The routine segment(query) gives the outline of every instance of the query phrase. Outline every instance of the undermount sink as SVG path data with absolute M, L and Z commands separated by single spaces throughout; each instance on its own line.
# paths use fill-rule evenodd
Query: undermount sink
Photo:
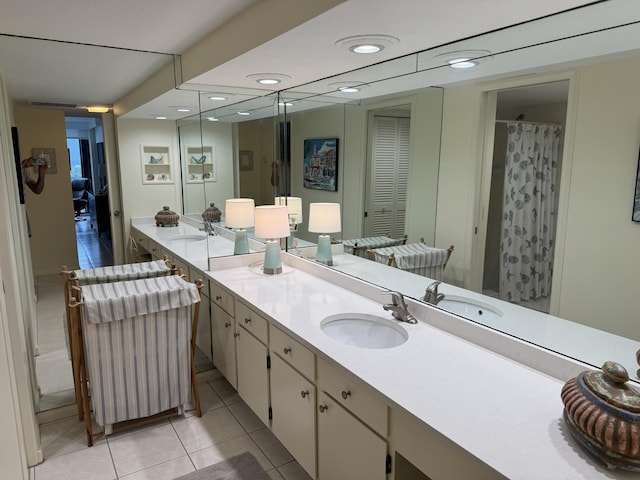
M 446 296 L 436 306 L 440 308 L 468 319 L 480 322 L 485 322 L 495 320 L 502 316 L 502 312 L 498 309 L 483 302 L 462 297 Z
M 206 239 L 207 237 L 206 235 L 188 234 L 184 234 L 186 235 L 181 235 L 173 237 L 167 239 L 168 242 L 191 242 L 202 241 Z
M 321 330 L 328 336 L 344 344 L 369 349 L 382 349 L 395 347 L 406 342 L 409 334 L 393 320 L 386 318 L 368 314 L 350 313 L 329 316 L 322 321 L 320 325 Z

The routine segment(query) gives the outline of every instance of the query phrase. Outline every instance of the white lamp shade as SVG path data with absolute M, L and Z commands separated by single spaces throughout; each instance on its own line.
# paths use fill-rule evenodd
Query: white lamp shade
M 309 207 L 309 223 L 308 228 L 309 232 L 325 234 L 339 232 L 341 231 L 341 221 L 340 204 L 336 203 L 311 203 Z
M 245 198 L 235 198 L 226 200 L 225 211 L 225 226 L 232 228 L 246 228 L 254 226 L 254 211 L 255 203 L 253 199 Z
M 288 211 L 286 206 L 268 205 L 255 207 L 255 236 L 259 238 L 268 239 L 284 238 L 290 236 L 290 229 L 288 217 Z
M 275 205 L 287 205 L 289 217 L 293 219 L 294 223 L 298 224 L 303 223 L 303 219 L 302 200 L 300 197 L 279 197 L 275 197 Z

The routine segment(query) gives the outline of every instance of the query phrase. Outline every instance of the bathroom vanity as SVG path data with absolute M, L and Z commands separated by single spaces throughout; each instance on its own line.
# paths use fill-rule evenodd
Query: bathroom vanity
M 629 478 L 629 472 L 608 471 L 581 451 L 570 437 L 562 416 L 561 389 L 566 380 L 591 367 L 419 302 L 407 299 L 409 311 L 418 319 L 417 325 L 397 321 L 381 306 L 391 300 L 387 290 L 283 251 L 283 273 L 269 276 L 261 272 L 262 253 L 217 257 L 210 246 L 208 266 L 188 256 L 193 250 L 154 235 L 153 228 L 133 224 L 131 234 L 156 243 L 161 251 L 206 278 L 210 305 L 211 344 L 214 364 L 248 405 L 314 479 L 394 479 L 398 480 L 479 478 L 540 479 Z M 369 316 L 402 331 L 403 342 L 390 348 L 364 348 L 340 341 L 326 333 L 326 319 L 355 316 Z

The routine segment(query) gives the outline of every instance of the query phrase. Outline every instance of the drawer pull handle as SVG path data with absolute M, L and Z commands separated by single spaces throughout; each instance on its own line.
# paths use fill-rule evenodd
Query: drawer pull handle
M 229 322 L 225 322 L 225 328 L 229 328 L 231 325 L 231 323 Z
M 238 337 L 241 335 L 237 332 L 235 332 L 234 335 L 234 337 Z
M 289 347 L 284 347 L 284 349 L 283 350 L 285 355 L 290 353 L 291 352 L 291 348 Z
M 223 298 L 219 295 L 215 295 L 217 296 L 215 297 L 217 301 L 219 301 Z
M 318 407 L 320 412 L 323 413 L 329 408 L 325 405 L 321 405 Z
M 303 390 L 302 392 L 301 390 L 301 394 L 302 398 L 306 398 L 309 394 L 309 391 L 307 391 Z
M 244 320 L 245 324 L 250 324 L 251 322 L 251 318 L 245 318 Z
M 352 392 L 343 390 L 341 393 L 342 397 L 342 398 L 346 400 L 351 394 L 351 393 Z

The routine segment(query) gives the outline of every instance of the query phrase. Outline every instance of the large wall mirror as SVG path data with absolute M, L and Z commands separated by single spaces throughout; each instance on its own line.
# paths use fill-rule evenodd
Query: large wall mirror
M 346 240 L 391 231 L 408 235 L 408 242 L 420 241 L 443 248 L 456 245 L 445 271 L 442 291 L 447 292 L 446 285 L 456 287 L 455 293 L 498 306 L 505 320 L 488 326 L 598 367 L 611 358 L 623 364 L 636 382 L 636 352 L 640 347 L 640 331 L 633 299 L 638 287 L 640 228 L 631 221 L 640 141 L 640 100 L 635 92 L 640 73 L 640 11 L 629 4 L 622 11 L 607 8 L 614 2 L 604 2 L 591 7 L 466 40 L 281 92 L 283 99 L 291 104 L 286 114 L 291 124 L 291 192 L 306 201 L 341 201 L 343 212 L 342 239 Z M 554 138 L 554 182 L 542 194 L 554 201 L 543 228 L 552 233 L 547 265 L 528 264 L 515 274 L 525 284 L 544 267 L 551 281 L 544 288 L 543 297 L 520 302 L 513 292 L 500 293 L 499 277 L 504 258 L 509 268 L 511 254 L 500 250 L 500 243 L 512 243 L 527 225 L 507 231 L 501 219 L 515 214 L 504 206 L 505 178 L 514 167 L 507 163 L 508 151 L 518 146 L 515 137 L 508 138 L 508 130 L 530 126 L 543 128 Z M 406 197 L 391 196 L 405 204 L 390 206 L 393 218 L 404 213 L 404 226 L 386 225 L 377 231 L 369 225 L 373 211 L 367 190 L 376 180 L 370 167 L 371 141 L 377 118 L 391 119 L 397 131 L 409 125 Z M 330 127 L 340 117 L 345 124 L 340 141 L 339 191 L 334 193 L 312 191 L 302 185 L 302 150 L 305 139 L 335 137 Z M 399 285 L 388 285 L 382 272 L 338 266 L 334 267 L 390 289 Z M 448 57 L 464 50 L 478 65 L 470 69 L 455 69 L 445 64 Z M 421 301 L 428 281 L 417 276 L 404 292 Z M 360 86 L 360 92 L 342 93 L 339 86 Z M 524 177 L 538 175 L 519 164 Z M 302 229 L 298 235 L 312 241 L 314 236 Z M 580 336 L 571 327 L 580 323 Z M 388 172 L 383 182 L 392 183 Z

